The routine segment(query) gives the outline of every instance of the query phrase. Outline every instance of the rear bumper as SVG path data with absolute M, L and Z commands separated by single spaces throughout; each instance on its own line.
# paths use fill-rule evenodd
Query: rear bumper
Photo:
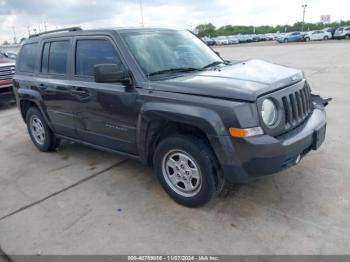
M 303 124 L 290 132 L 279 137 L 275 137 L 264 135 L 242 139 L 238 139 L 227 137 L 231 142 L 232 148 L 227 148 L 226 153 L 236 156 L 226 163 L 221 163 L 222 169 L 226 179 L 230 182 L 241 183 L 246 183 L 259 177 L 275 173 L 297 164 L 298 160 L 306 155 L 310 150 L 317 150 L 319 146 L 323 143 L 325 137 L 326 127 L 326 112 L 321 108 L 315 108 L 313 112 Z

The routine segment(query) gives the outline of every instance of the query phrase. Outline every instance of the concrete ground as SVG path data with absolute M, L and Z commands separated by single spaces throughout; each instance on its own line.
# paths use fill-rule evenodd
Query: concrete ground
M 67 143 L 54 153 L 39 153 L 30 141 L 26 128 L 16 108 L 6 107 L 0 110 L 0 243 L 2 250 L 10 256 L 20 254 L 194 254 L 350 254 L 350 115 L 350 41 L 331 41 L 324 43 L 266 45 L 246 45 L 218 48 L 224 58 L 231 59 L 258 58 L 303 69 L 315 93 L 333 97 L 334 100 L 328 108 L 328 131 L 325 143 L 318 152 L 312 152 L 297 166 L 273 176 L 266 177 L 248 185 L 229 187 L 218 199 L 201 209 L 190 209 L 178 205 L 166 195 L 149 169 L 134 161 L 74 144 Z

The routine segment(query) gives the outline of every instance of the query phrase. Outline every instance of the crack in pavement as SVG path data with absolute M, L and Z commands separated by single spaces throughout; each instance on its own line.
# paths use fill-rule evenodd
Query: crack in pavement
M 66 191 L 79 185 L 96 177 L 104 173 L 129 161 L 129 159 L 125 159 L 116 163 L 111 166 L 104 169 L 96 173 L 82 179 L 76 182 L 71 185 L 53 193 L 45 197 L 25 206 L 18 209 L 2 217 L 0 217 L 0 221 L 1 221 L 9 217 L 27 209 L 31 207 L 41 203 L 49 199 Z
M 2 259 L 6 262 L 13 262 L 13 261 L 2 249 L 0 244 L 0 262 L 2 262 L 1 258 Z

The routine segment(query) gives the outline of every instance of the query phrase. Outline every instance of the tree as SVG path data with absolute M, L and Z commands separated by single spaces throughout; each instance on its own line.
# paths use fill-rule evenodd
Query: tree
M 215 37 L 216 36 L 224 36 L 242 34 L 254 34 L 254 26 L 247 26 L 237 25 L 235 26 L 231 25 L 227 25 L 217 28 L 211 23 L 207 24 L 202 24 L 197 26 L 198 34 L 200 37 L 207 36 Z M 297 22 L 292 25 L 280 25 L 274 26 L 264 25 L 255 27 L 255 33 L 258 34 L 274 33 L 278 32 L 283 33 L 287 32 L 300 31 L 302 28 L 303 22 Z M 350 25 L 350 21 L 341 21 L 335 22 L 329 24 L 317 23 L 304 23 L 304 30 L 310 31 L 324 29 L 325 27 L 329 27 L 336 28 L 342 26 Z
M 3 43 L 3 45 L 9 45 L 10 44 L 6 39 Z
M 198 34 L 200 37 L 207 36 L 211 35 L 214 31 L 215 33 L 216 28 L 215 27 L 212 23 L 207 23 L 209 24 L 201 24 L 196 27 L 197 31 L 198 29 Z

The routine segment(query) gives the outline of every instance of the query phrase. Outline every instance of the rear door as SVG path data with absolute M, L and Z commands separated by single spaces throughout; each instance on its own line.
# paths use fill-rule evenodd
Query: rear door
M 77 131 L 80 139 L 87 142 L 112 149 L 129 153 L 136 154 L 137 150 L 136 145 L 136 128 L 138 112 L 140 108 L 136 101 L 138 92 L 136 90 L 121 83 L 96 83 L 94 79 L 94 66 L 97 64 L 121 64 L 125 66 L 118 51 L 117 47 L 112 39 L 106 36 L 93 36 L 89 37 L 76 37 L 74 43 L 74 51 L 72 57 L 74 66 L 73 71 L 72 93 L 78 101 L 75 105 L 74 110 Z
M 58 39 L 44 40 L 41 46 L 42 49 L 40 66 L 37 81 L 37 85 L 43 97 L 47 112 L 55 132 L 59 134 L 71 137 L 76 137 L 75 125 L 74 123 L 72 105 L 74 102 L 75 98 L 71 93 L 71 86 L 69 80 L 70 63 L 68 61 L 68 56 L 69 52 L 72 47 L 72 38 L 60 38 Z

